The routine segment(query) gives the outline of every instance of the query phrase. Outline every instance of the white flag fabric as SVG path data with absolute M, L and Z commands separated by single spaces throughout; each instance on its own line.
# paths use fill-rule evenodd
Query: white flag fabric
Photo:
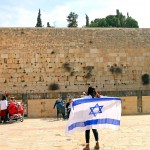
M 71 133 L 75 131 L 84 131 L 90 129 L 105 128 L 114 129 L 118 129 L 119 125 L 120 127 L 121 109 L 121 98 L 115 97 L 103 97 L 103 96 L 100 98 L 91 98 L 88 96 L 84 96 L 86 97 L 75 99 L 73 100 L 72 105 L 70 116 L 68 120 L 66 129 L 66 133 Z

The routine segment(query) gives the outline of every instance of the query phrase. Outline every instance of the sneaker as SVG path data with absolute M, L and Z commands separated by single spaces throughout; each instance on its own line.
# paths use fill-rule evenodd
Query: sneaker
M 94 148 L 96 150 L 100 149 L 99 143 L 97 142 Z
M 85 148 L 82 149 L 84 150 L 90 150 L 89 145 L 88 143 Z

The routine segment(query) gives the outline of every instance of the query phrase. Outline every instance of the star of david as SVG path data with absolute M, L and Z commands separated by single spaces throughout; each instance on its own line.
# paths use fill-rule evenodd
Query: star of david
M 102 113 L 102 110 L 103 106 L 99 106 L 97 103 L 94 107 L 90 107 L 91 113 L 90 111 L 89 115 L 94 115 L 96 118 L 96 116 L 98 113 Z M 95 110 L 95 111 L 94 112 L 94 110 Z

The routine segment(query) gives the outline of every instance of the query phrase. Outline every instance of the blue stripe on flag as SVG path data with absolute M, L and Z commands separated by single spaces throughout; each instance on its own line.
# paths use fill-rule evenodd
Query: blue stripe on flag
M 69 126 L 68 127 L 68 131 L 73 130 L 75 128 L 79 127 L 83 127 L 91 125 L 104 124 L 110 124 L 119 126 L 120 124 L 120 120 L 113 119 L 107 118 L 103 119 L 98 119 L 92 120 L 88 120 L 84 122 L 78 122 L 74 123 Z
M 78 99 L 72 102 L 72 105 L 74 109 L 74 106 L 79 105 L 85 103 L 95 102 L 100 101 L 108 101 L 117 100 L 122 101 L 121 98 L 115 97 L 107 97 L 103 98 L 97 98 L 83 99 Z

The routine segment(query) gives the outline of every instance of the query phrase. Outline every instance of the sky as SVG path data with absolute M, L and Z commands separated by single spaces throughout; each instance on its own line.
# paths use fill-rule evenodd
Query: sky
M 40 8 L 41 12 L 41 16 L 42 22 L 45 28 L 47 26 L 47 22 L 49 22 L 51 26 L 54 26 L 59 28 L 62 27 L 67 27 L 68 23 L 66 19 L 70 12 L 74 12 L 74 13 L 78 14 L 78 27 L 83 27 L 86 23 L 85 14 L 87 14 L 89 18 L 90 22 L 97 18 L 104 18 L 109 15 L 116 15 L 116 9 L 120 9 L 118 10 L 123 13 L 123 15 L 127 16 L 127 13 L 138 22 L 140 28 L 150 28 L 150 0 L 0 0 L 0 27 L 35 27 L 37 20 L 38 12 Z

